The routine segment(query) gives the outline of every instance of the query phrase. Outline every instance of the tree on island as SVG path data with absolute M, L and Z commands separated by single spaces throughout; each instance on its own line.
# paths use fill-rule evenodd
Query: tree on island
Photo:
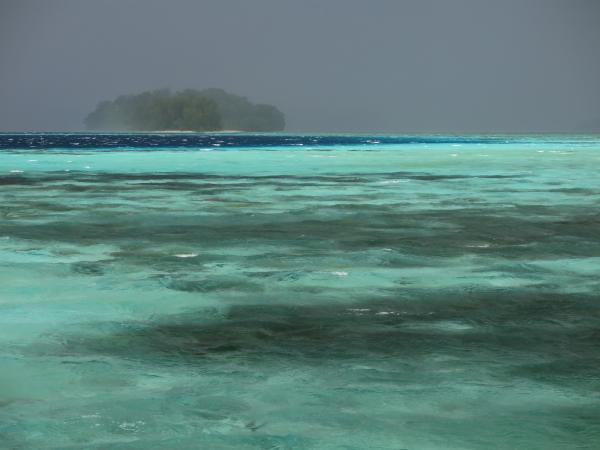
M 244 97 L 230 94 L 221 89 L 208 89 L 201 91 L 187 89 L 173 93 L 166 88 L 134 95 L 122 95 L 111 101 L 103 101 L 84 120 L 86 127 L 91 130 L 120 131 L 147 131 L 170 130 L 215 131 L 224 129 L 246 131 L 282 131 L 285 126 L 284 115 L 275 106 L 263 104 L 253 104 Z
M 282 131 L 285 127 L 285 121 L 284 114 L 274 106 L 266 104 L 253 104 L 245 97 L 228 93 L 222 89 L 213 88 L 203 90 L 199 92 L 201 96 L 214 101 L 217 105 L 223 121 L 223 128 L 230 130 L 253 131 Z

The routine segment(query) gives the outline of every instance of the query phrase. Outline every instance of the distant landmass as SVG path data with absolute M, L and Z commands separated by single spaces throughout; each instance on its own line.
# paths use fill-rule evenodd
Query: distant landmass
M 188 89 L 175 92 L 165 89 L 149 91 L 133 95 L 122 95 L 111 101 L 103 101 L 83 120 L 87 129 L 101 131 L 210 131 L 231 130 L 265 132 L 285 130 L 285 118 L 283 113 L 273 105 L 252 103 L 245 97 L 229 93 L 222 89 L 211 88 L 203 90 Z

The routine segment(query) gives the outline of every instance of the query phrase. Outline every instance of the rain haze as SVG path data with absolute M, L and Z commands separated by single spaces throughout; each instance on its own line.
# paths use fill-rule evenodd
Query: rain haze
M 288 132 L 595 132 L 600 130 L 600 2 L 596 0 L 410 1 L 383 0 L 369 1 L 340 0 L 318 1 L 257 0 L 149 1 L 0 1 L 0 131 L 82 130 L 82 120 L 100 101 L 157 88 L 222 88 L 256 102 L 274 104 L 285 113 Z

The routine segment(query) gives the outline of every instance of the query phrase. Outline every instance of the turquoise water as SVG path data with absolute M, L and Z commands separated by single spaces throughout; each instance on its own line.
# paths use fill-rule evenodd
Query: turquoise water
M 214 135 L 4 135 L 0 135 L 0 448 L 19 449 L 597 449 L 600 444 L 600 137 L 514 137 Z

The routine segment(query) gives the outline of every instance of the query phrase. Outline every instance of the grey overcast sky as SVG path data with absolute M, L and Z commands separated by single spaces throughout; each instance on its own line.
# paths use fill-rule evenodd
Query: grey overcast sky
M 190 88 L 220 87 L 258 102 L 273 103 L 285 112 L 289 131 L 485 132 L 600 132 L 600 0 L 163 0 L 0 0 L 0 130 L 82 130 L 82 119 L 101 100 L 161 87 Z

